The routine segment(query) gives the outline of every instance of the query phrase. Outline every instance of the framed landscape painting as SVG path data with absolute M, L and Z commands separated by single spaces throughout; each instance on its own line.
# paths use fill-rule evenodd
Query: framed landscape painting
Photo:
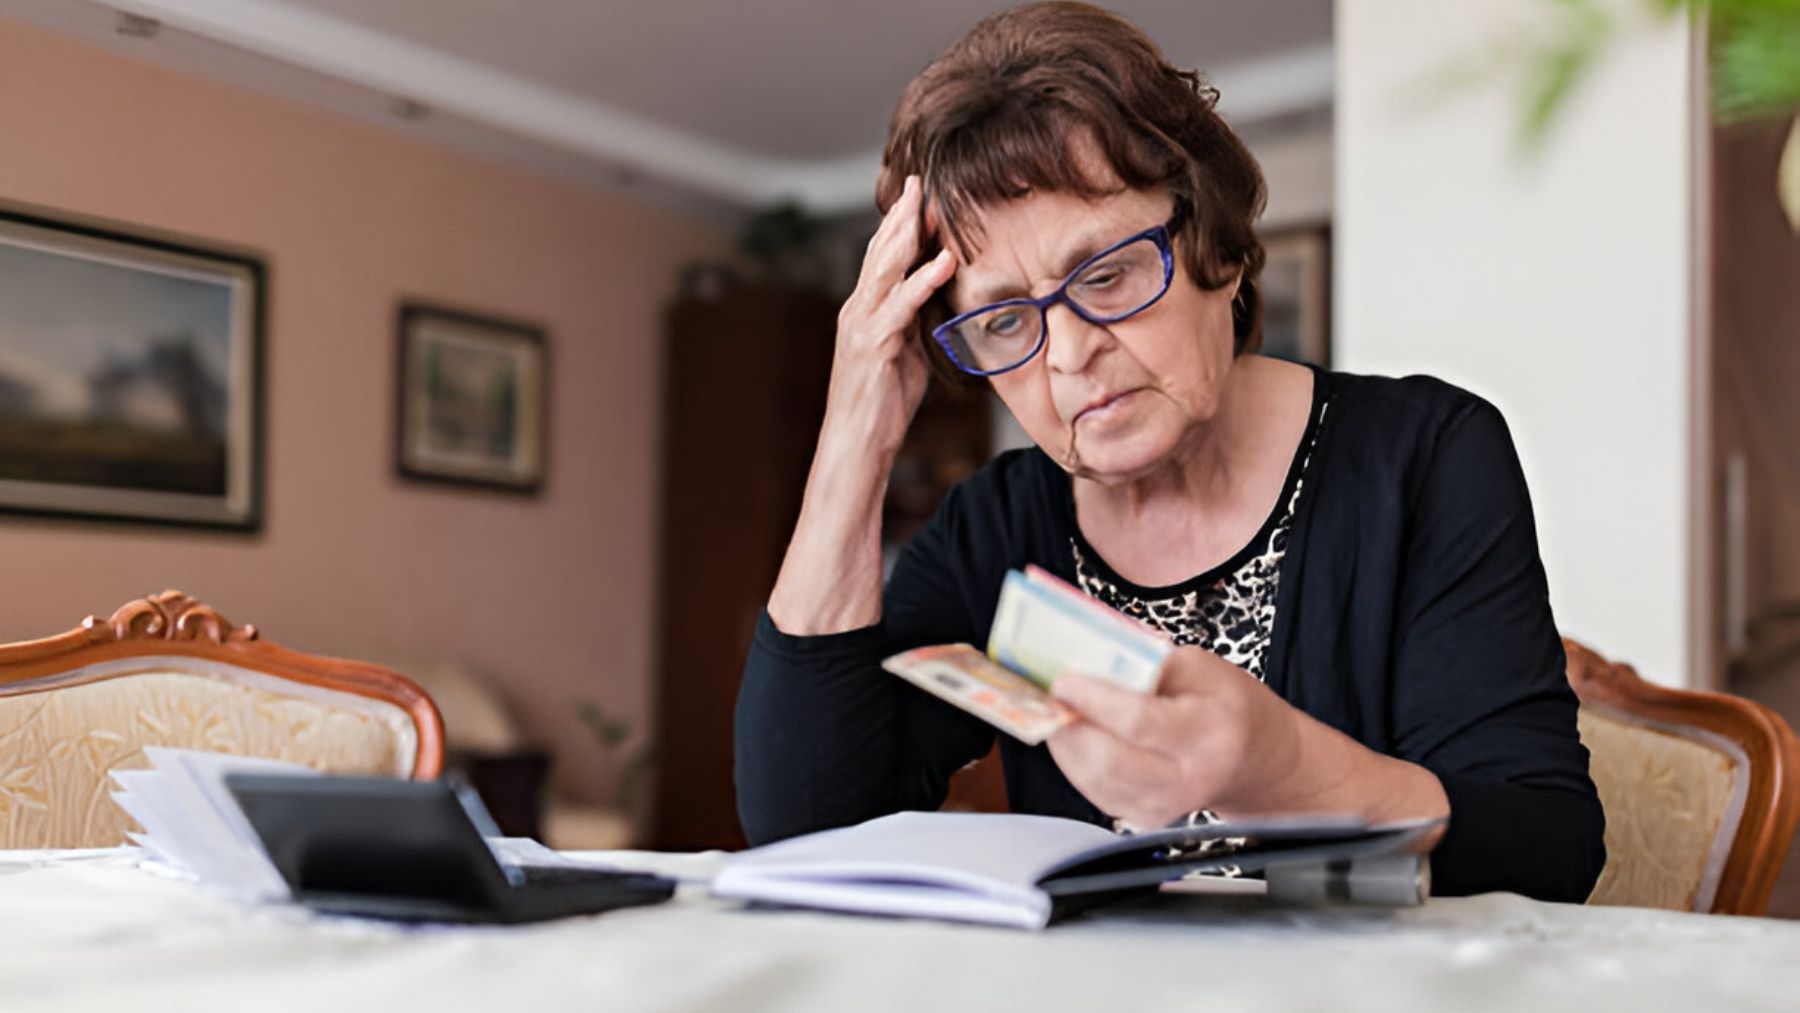
M 251 530 L 260 524 L 263 264 L 256 258 L 188 243 L 0 208 L 0 510 Z
M 547 355 L 543 331 L 533 326 L 435 306 L 411 303 L 401 306 L 399 323 L 398 410 L 396 457 L 398 472 L 409 478 L 470 485 L 531 494 L 541 487 L 545 473 Z
M 1266 258 L 1259 284 L 1264 300 L 1264 337 L 1261 351 L 1268 355 L 1329 368 L 1330 364 L 1330 231 L 1322 227 L 1277 232 L 1263 236 Z

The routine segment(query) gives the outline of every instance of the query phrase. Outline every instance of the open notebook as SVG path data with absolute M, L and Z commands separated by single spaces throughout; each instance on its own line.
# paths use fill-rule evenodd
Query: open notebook
M 715 896 L 776 904 L 883 915 L 932 918 L 1040 930 L 1059 915 L 1111 896 L 1149 890 L 1193 872 L 1236 868 L 1244 872 L 1282 868 L 1346 868 L 1369 859 L 1394 858 L 1422 885 L 1425 859 L 1410 853 L 1438 824 L 1437 820 L 1370 826 L 1348 819 L 1290 819 L 1214 824 L 1124 836 L 1075 820 L 1030 815 L 908 812 L 880 818 L 855 826 L 807 835 L 743 852 L 729 861 L 712 883 Z M 1420 900 L 1422 886 L 1398 894 Z M 1385 863 L 1390 876 L 1396 862 Z

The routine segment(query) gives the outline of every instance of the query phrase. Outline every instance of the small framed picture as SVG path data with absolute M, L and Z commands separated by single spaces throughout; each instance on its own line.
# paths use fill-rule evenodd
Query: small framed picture
M 407 303 L 400 308 L 396 454 L 397 471 L 408 478 L 470 485 L 526 493 L 538 492 L 545 477 L 547 353 L 543 330 L 526 324 L 430 305 Z
M 1263 236 L 1266 259 L 1259 283 L 1264 302 L 1264 334 L 1261 351 L 1264 355 L 1330 367 L 1330 236 L 1325 227 L 1278 231 Z
M 110 225 L 64 219 L 52 213 L 0 208 L 0 511 L 249 530 L 260 526 L 264 265 L 254 256 Z

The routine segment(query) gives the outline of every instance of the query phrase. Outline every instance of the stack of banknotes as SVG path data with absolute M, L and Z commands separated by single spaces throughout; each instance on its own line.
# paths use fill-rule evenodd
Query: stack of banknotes
M 1038 744 L 1074 716 L 1047 692 L 1052 682 L 1062 674 L 1074 672 L 1100 678 L 1139 694 L 1154 691 L 1164 658 L 1174 645 L 1165 635 L 1102 604 L 1037 566 L 1007 573 L 985 653 L 968 644 L 933 645 L 910 650 L 884 660 L 883 667 L 923 689 L 983 719 L 1028 744 Z

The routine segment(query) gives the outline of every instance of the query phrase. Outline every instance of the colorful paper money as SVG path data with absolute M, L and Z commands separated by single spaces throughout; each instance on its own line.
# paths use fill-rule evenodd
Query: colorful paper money
M 1174 645 L 1166 636 L 1102 604 L 1039 568 L 1007 573 L 985 655 L 969 644 L 949 644 L 919 648 L 884 659 L 883 667 L 936 696 L 983 719 L 1028 744 L 1036 745 L 1074 717 L 1071 711 L 1048 694 L 1049 685 L 1061 674 L 1077 672 L 1101 678 L 1139 694 L 1154 691 L 1163 659 Z
M 987 648 L 989 656 L 1013 671 L 1019 672 L 1045 688 L 1064 672 L 1076 672 L 1106 680 L 1140 694 L 1154 691 L 1163 661 L 1173 645 L 1165 635 L 1106 606 L 1036 566 L 1006 574 Z
M 999 665 L 969 644 L 949 644 L 919 648 L 884 659 L 883 667 L 928 692 L 983 719 L 1031 746 L 1039 743 L 1074 717 L 1070 711 L 1036 684 Z

